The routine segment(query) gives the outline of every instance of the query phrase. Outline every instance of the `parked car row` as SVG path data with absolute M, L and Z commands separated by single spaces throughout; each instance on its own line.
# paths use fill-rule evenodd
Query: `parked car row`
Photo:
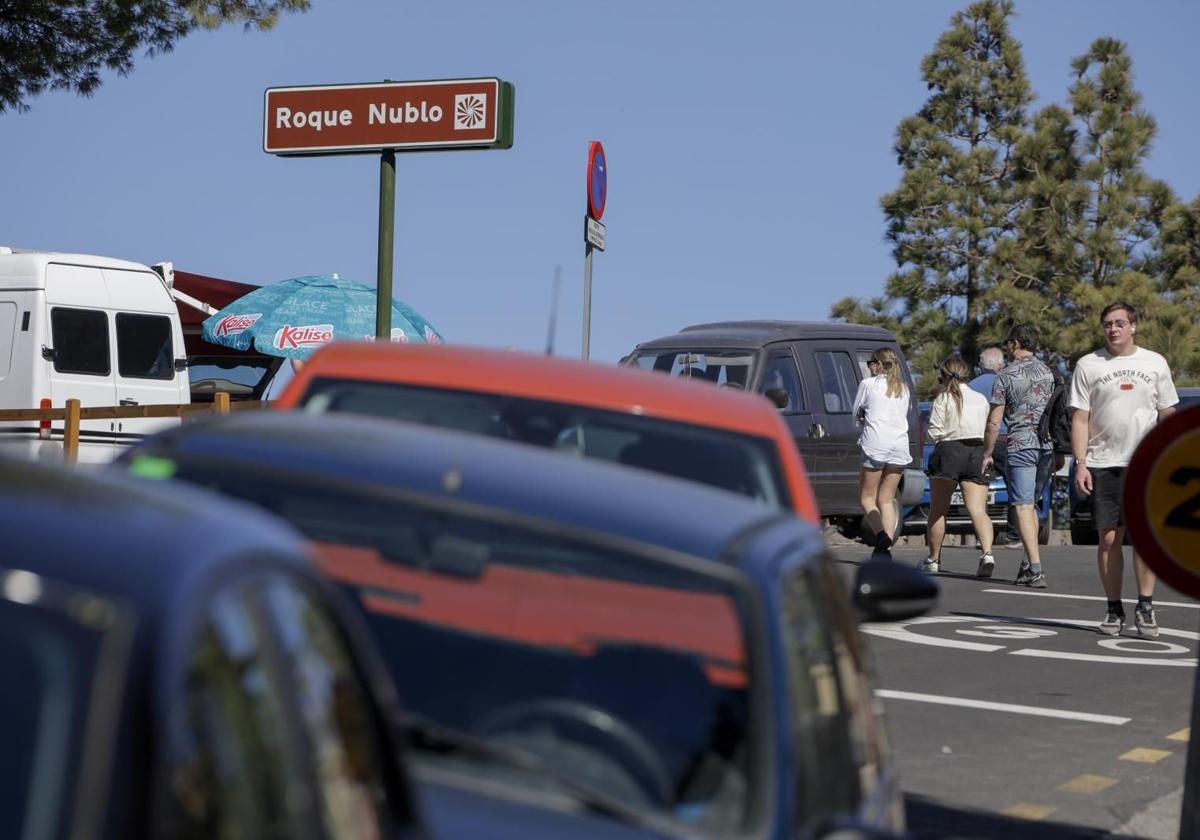
M 11 548 L 0 562 L 0 642 L 21 679 L 4 766 L 6 836 L 39 831 L 50 836 L 542 837 L 886 836 L 904 827 L 899 788 L 858 620 L 899 620 L 926 612 L 937 597 L 936 581 L 900 563 L 864 562 L 849 598 L 826 553 L 810 486 L 796 453 L 777 443 L 781 420 L 763 398 L 644 373 L 504 353 L 379 345 L 325 349 L 301 370 L 287 399 L 296 409 L 191 421 L 135 444 L 103 474 L 0 461 L 0 525 Z M 472 366 L 482 378 L 526 383 L 527 393 L 467 381 Z M 430 379 L 412 383 L 396 372 L 424 367 Z M 350 362 L 340 353 L 379 353 Z

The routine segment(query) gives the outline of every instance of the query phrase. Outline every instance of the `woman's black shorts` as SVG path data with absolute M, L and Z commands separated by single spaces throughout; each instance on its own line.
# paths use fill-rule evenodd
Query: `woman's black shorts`
M 985 476 L 981 470 L 983 450 L 983 441 L 979 439 L 940 441 L 929 456 L 927 472 L 930 477 L 958 482 L 966 481 L 986 485 L 990 483 L 990 477 Z

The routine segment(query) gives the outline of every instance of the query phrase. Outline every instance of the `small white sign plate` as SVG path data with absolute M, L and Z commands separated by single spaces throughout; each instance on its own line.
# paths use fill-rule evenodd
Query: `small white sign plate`
M 589 216 L 586 220 L 585 238 L 587 242 L 600 251 L 605 251 L 605 241 L 606 229 L 604 225 Z

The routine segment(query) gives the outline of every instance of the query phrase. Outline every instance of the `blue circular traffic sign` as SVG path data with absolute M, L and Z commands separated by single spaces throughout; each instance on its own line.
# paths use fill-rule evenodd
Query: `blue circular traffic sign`
M 607 171 L 605 155 L 602 144 L 598 141 L 592 141 L 589 146 L 587 172 L 588 211 L 590 216 L 598 222 L 601 218 L 605 208 L 607 188 Z

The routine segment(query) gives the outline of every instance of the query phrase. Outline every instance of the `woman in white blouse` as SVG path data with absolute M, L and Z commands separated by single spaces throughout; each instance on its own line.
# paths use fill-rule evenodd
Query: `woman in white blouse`
M 982 472 L 982 452 L 985 427 L 990 408 L 987 398 L 965 385 L 972 373 L 965 361 L 957 355 L 946 359 L 939 369 L 939 384 L 931 407 L 928 436 L 936 445 L 928 460 L 927 473 L 930 478 L 930 505 L 927 534 L 929 555 L 920 568 L 931 573 L 940 572 L 940 556 L 946 528 L 946 516 L 955 486 L 962 487 L 963 500 L 971 518 L 982 551 L 977 571 L 977 577 L 986 578 L 992 575 L 995 560 L 992 554 L 993 526 L 985 508 L 991 476 Z
M 860 500 L 865 520 L 875 533 L 874 553 L 889 556 L 893 538 L 898 523 L 895 498 L 904 467 L 911 462 L 908 426 L 910 395 L 903 378 L 898 358 L 891 348 L 884 348 L 873 352 L 872 359 L 878 363 L 880 374 L 861 380 L 852 411 L 862 428 L 859 441 L 863 454 L 860 470 Z

